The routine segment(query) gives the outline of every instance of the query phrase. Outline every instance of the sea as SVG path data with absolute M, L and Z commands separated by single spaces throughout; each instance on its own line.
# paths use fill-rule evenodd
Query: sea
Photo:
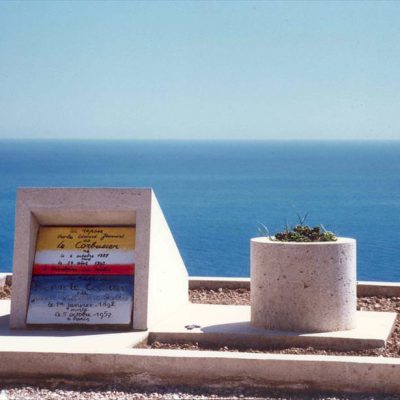
M 307 215 L 306 224 L 323 226 L 340 236 L 356 238 L 357 242 L 357 272 L 359 280 L 400 282 L 400 141 L 158 141 L 54 141 L 2 140 L 0 144 L 0 272 L 12 271 L 15 202 L 17 187 L 150 187 L 154 189 L 190 275 L 201 276 L 248 277 L 250 239 L 259 235 L 258 227 L 263 223 L 272 234 L 298 222 L 298 218 Z

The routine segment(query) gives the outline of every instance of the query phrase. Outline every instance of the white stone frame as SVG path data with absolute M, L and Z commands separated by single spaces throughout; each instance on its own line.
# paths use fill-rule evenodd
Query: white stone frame
M 13 283 L 11 304 L 10 327 L 18 329 L 27 328 L 26 319 L 37 233 L 40 226 L 136 226 L 136 257 L 133 317 L 132 329 L 145 330 L 180 307 L 187 305 L 188 299 L 188 277 L 187 272 L 172 235 L 152 189 L 114 188 L 24 188 L 17 191 L 13 270 Z

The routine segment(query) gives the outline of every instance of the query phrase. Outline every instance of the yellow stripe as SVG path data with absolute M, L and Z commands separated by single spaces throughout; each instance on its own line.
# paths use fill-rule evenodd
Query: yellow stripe
M 39 230 L 36 245 L 36 251 L 49 250 L 73 250 L 98 249 L 104 249 L 108 251 L 113 250 L 133 250 L 135 247 L 135 235 L 136 229 L 133 227 L 107 227 L 101 226 L 99 227 L 40 227 Z

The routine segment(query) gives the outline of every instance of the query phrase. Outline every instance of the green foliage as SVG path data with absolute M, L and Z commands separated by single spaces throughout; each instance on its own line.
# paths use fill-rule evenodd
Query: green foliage
M 323 225 L 311 227 L 307 225 L 305 225 L 305 221 L 308 215 L 307 213 L 302 217 L 298 214 L 299 223 L 292 228 L 286 222 L 285 230 L 277 233 L 270 239 L 285 242 L 321 242 L 336 241 L 337 239 L 334 233 L 326 230 Z M 268 229 L 265 225 L 261 224 L 259 225 L 263 228 L 259 228 L 259 232 L 262 236 L 266 236 L 270 237 Z
M 305 225 L 296 225 L 295 227 L 289 230 L 285 230 L 284 232 L 279 232 L 275 234 L 275 239 L 279 241 L 290 242 L 319 242 L 336 241 L 337 237 L 333 233 L 329 231 L 325 231 L 319 226 L 312 227 Z

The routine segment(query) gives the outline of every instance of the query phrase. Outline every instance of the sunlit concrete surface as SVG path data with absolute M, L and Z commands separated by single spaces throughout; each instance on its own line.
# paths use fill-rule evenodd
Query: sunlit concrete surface
M 10 301 L 3 299 L 0 303 L 0 378 L 3 382 L 52 381 L 73 379 L 82 383 L 101 382 L 143 385 L 171 385 L 176 384 L 203 387 L 258 387 L 274 389 L 353 392 L 400 393 L 400 358 L 308 355 L 300 355 L 235 352 L 168 350 L 141 349 L 132 347 L 148 338 L 148 331 L 130 332 L 22 330 L 9 330 Z M 249 326 L 249 306 L 219 306 L 194 304 L 164 320 L 150 335 L 165 334 L 181 335 L 185 339 L 190 335 L 220 335 L 225 343 L 233 327 L 240 337 L 233 337 L 235 342 L 255 336 L 259 340 L 260 332 Z M 394 313 L 360 312 L 357 316 L 358 321 L 367 324 L 371 316 L 374 322 L 366 340 L 385 340 L 386 329 L 394 319 Z M 285 337 L 306 339 L 324 341 L 324 334 L 294 335 L 276 333 L 268 336 L 282 343 Z M 347 332 L 351 340 L 358 340 L 356 331 Z M 200 328 L 187 329 L 183 324 L 200 325 Z M 337 341 L 342 332 L 335 332 Z
M 175 314 L 151 330 L 151 340 L 185 342 L 190 341 L 201 342 L 219 346 L 230 345 L 240 347 L 257 347 L 269 345 L 276 346 L 312 346 L 322 348 L 331 348 L 339 350 L 345 350 L 383 347 L 392 331 L 397 313 L 386 312 L 358 311 L 356 315 L 356 328 L 351 330 L 316 333 L 300 333 L 268 330 L 250 325 L 250 306 L 242 306 L 211 305 L 203 304 L 191 304 L 187 309 Z

